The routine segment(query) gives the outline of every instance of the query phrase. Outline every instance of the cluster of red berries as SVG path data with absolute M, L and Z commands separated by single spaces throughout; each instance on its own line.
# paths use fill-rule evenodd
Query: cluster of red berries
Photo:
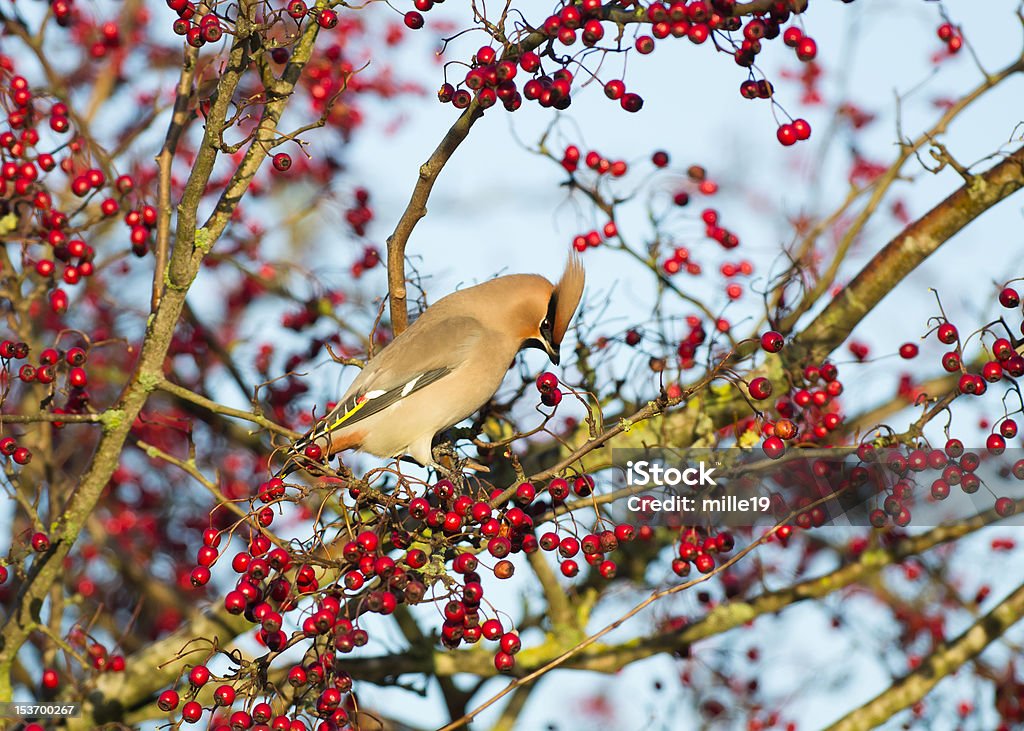
M 212 709 L 214 713 L 210 728 L 216 731 L 230 731 L 252 729 L 272 729 L 276 731 L 308 731 L 308 727 L 303 721 L 274 714 L 271 704 L 265 701 L 253 704 L 249 710 L 230 710 L 237 697 L 234 686 L 223 682 L 214 689 Z M 189 672 L 187 697 L 193 698 L 181 705 L 181 719 L 187 723 L 194 724 L 199 722 L 205 710 L 202 704 L 195 699 L 199 691 L 214 678 L 206 665 L 200 664 L 192 667 Z M 320 698 L 329 702 L 318 704 L 318 708 L 323 707 L 322 716 L 331 720 L 333 728 L 339 728 L 348 722 L 348 713 L 336 707 L 341 703 L 341 691 L 336 688 L 328 688 Z M 169 689 L 162 692 L 157 699 L 157 705 L 164 712 L 174 712 L 181 703 L 181 696 L 175 689 Z M 337 694 L 337 702 L 328 710 L 334 695 Z
M 690 315 L 685 318 L 685 322 L 689 330 L 686 336 L 681 339 L 677 349 L 681 369 L 686 370 L 692 369 L 696 364 L 695 357 L 697 349 L 706 341 L 707 334 L 700 318 L 695 315 Z
M 815 41 L 811 37 L 806 35 L 799 27 L 794 26 L 787 29 L 783 34 L 783 42 L 788 46 L 795 49 L 796 55 L 800 61 L 807 62 L 814 60 L 817 54 L 817 46 Z
M 111 654 L 106 646 L 99 642 L 90 640 L 80 627 L 75 627 L 69 632 L 68 641 L 71 646 L 84 650 L 83 655 L 87 657 L 94 670 L 105 672 L 123 672 L 127 666 L 124 656 L 119 653 Z M 43 698 L 52 698 L 61 686 L 60 674 L 55 668 L 44 667 L 40 676 L 40 684 Z M 33 547 L 39 535 L 48 543 L 44 534 L 38 533 L 33 538 Z M 29 724 L 23 728 L 27 731 L 34 726 L 43 731 L 43 727 Z M 43 547 L 37 551 L 46 551 Z M 0 578 L 0 584 L 4 579 Z
M 719 243 L 723 248 L 728 249 L 736 248 L 740 242 L 737 236 L 733 233 L 719 224 L 719 212 L 711 207 L 702 211 L 701 218 L 705 226 L 705 233 L 707 237 Z
M 369 206 L 370 192 L 365 188 L 359 187 L 354 192 L 354 204 L 345 211 L 345 219 L 354 234 L 359 237 L 363 237 L 366 235 L 367 227 L 372 221 L 374 217 L 374 210 Z
M 992 358 L 984 363 L 979 373 L 969 373 L 963 360 L 962 347 L 956 326 L 945 320 L 935 328 L 935 334 L 940 343 L 955 347 L 942 354 L 940 361 L 943 369 L 950 373 L 961 372 L 957 387 L 959 393 L 967 395 L 980 396 L 987 392 L 988 383 L 997 383 L 1004 378 L 1016 379 L 1024 375 L 1024 358 L 1018 353 L 1009 339 L 1005 337 L 995 337 L 991 347 Z M 1014 309 L 1020 306 L 1020 297 L 1013 288 L 1006 287 L 1000 294 L 1000 301 L 1004 307 Z M 900 355 L 905 358 L 917 356 L 918 348 L 909 342 L 900 347 Z
M 188 44 L 199 49 L 207 43 L 215 43 L 221 40 L 225 32 L 221 19 L 212 11 L 197 17 L 197 5 L 189 0 L 166 0 L 167 6 L 178 14 L 178 18 L 172 23 L 172 29 L 177 35 L 184 36 Z
M 578 252 L 583 252 L 590 248 L 596 248 L 605 240 L 615 238 L 618 234 L 617 226 L 614 222 L 610 221 L 602 227 L 601 232 L 595 229 L 585 233 L 574 237 L 572 243 L 573 248 Z
M 777 138 L 782 145 L 787 146 L 792 146 L 797 142 L 809 139 L 811 132 L 810 124 L 802 118 L 798 118 L 791 122 L 782 124 L 777 130 Z
M 132 251 L 137 257 L 143 257 L 149 252 L 149 244 L 158 221 L 157 209 L 150 205 L 145 205 L 138 209 L 129 210 L 124 217 L 124 223 L 129 229 L 129 235 Z
M 23 363 L 18 369 L 17 378 L 24 383 L 39 383 L 45 385 L 54 383 L 60 371 L 66 368 L 66 386 L 68 390 L 68 398 L 64 407 L 53 407 L 53 413 L 58 414 L 70 413 L 82 413 L 89 402 L 89 395 L 87 391 L 88 379 L 84 366 L 87 359 L 87 352 L 79 347 L 74 347 L 65 352 L 52 348 L 43 349 L 37 363 Z M 5 340 L 0 343 L 0 356 L 3 360 L 3 370 L 10 373 L 10 361 L 27 359 L 29 355 L 28 344 Z M 19 464 L 25 464 L 31 456 L 26 448 L 14 446 L 13 441 L 5 439 L 0 444 L 0 452 L 12 457 Z M 62 422 L 57 421 L 52 424 L 58 428 L 63 426 Z
M 880 463 L 898 479 L 887 489 L 880 508 L 875 509 L 868 515 L 873 526 L 882 527 L 890 522 L 904 528 L 912 519 L 911 508 L 917 481 L 914 475 L 930 470 L 942 473 L 930 483 L 929 493 L 932 499 L 941 501 L 949 497 L 952 487 L 957 486 L 968 495 L 978 491 L 982 483 L 976 472 L 982 461 L 981 455 L 967 450 L 959 439 L 949 438 L 942 450 L 936 449 L 926 450 L 918 448 L 908 450 L 897 448 L 881 450 L 864 443 L 858 448 L 857 457 L 864 463 Z M 1016 512 L 1016 502 L 1005 496 L 996 499 L 994 509 L 999 516 L 1008 517 Z M 1024 481 L 1024 460 L 1018 460 L 1010 470 L 1016 479 Z M 1000 454 L 1002 449 L 988 449 L 991 454 Z
M 951 24 L 947 22 L 940 25 L 936 31 L 938 38 L 946 44 L 947 51 L 950 55 L 958 53 L 963 48 L 963 38 L 960 30 Z
M 354 279 L 358 279 L 367 271 L 376 268 L 382 261 L 379 249 L 375 246 L 369 245 L 363 248 L 358 257 L 351 267 L 351 273 Z
M 314 297 L 304 302 L 299 310 L 283 314 L 281 318 L 281 326 L 298 332 L 314 325 L 327 310 L 345 301 L 344 293 L 336 291 L 331 291 L 320 297 Z M 290 370 L 304 360 L 300 355 L 290 361 L 286 370 Z M 315 350 L 319 352 L 319 347 Z
M 567 579 L 577 575 L 579 571 L 578 556 L 581 552 L 586 563 L 595 568 L 600 576 L 607 580 L 614 578 L 618 570 L 618 565 L 614 560 L 608 559 L 606 555 L 618 549 L 621 544 L 631 541 L 638 535 L 634 526 L 624 523 L 596 532 L 588 533 L 580 537 L 573 535 L 560 536 L 556 530 L 547 531 L 539 538 L 538 545 L 543 551 L 556 552 L 560 562 L 560 571 Z M 549 493 L 568 492 L 568 483 L 549 485 Z M 586 481 L 580 485 L 584 493 L 593 486 Z
M 809 365 L 802 370 L 802 383 L 796 382 L 787 394 L 775 402 L 774 407 L 779 416 L 778 420 L 765 420 L 759 427 L 764 438 L 762 449 L 769 458 L 778 459 L 786 452 L 786 444 L 800 435 L 803 441 L 812 442 L 824 440 L 842 424 L 842 417 L 838 412 L 835 400 L 843 391 L 843 384 L 838 378 L 838 369 L 832 362 L 819 365 Z M 771 381 L 763 377 L 756 377 L 749 382 L 748 389 L 751 399 L 764 400 L 771 396 L 773 389 Z M 770 353 L 779 353 L 785 345 L 784 337 L 776 331 L 767 331 L 760 338 L 761 348 Z
M 685 269 L 688 274 L 699 274 L 703 270 L 701 266 L 693 260 L 688 247 L 681 246 L 673 249 L 672 254 L 661 264 L 666 274 L 675 274 Z M 736 276 L 749 276 L 754 273 L 754 265 L 749 261 L 744 259 L 738 263 L 724 262 L 719 269 L 726 278 L 732 278 Z M 737 300 L 743 295 L 743 287 L 738 282 L 729 282 L 725 288 L 725 295 L 731 300 Z M 719 228 L 723 232 L 721 244 L 727 248 L 731 241 L 735 239 L 735 235 L 724 229 Z M 719 324 L 715 324 L 719 331 L 726 332 L 728 327 L 723 328 Z M 718 241 L 718 235 L 713 237 Z M 736 240 L 736 247 L 740 243 Z
M 63 366 L 67 366 L 67 373 L 66 384 L 69 389 L 84 389 L 88 384 L 87 374 L 83 367 L 87 360 L 87 354 L 85 350 L 79 347 L 74 347 L 65 352 L 52 348 L 44 349 L 40 354 L 37 366 L 27 363 L 19 367 L 18 376 L 20 380 L 27 383 L 34 382 L 45 384 L 53 383 L 56 378 L 58 370 Z M 3 351 L 3 343 L 0 343 L 0 356 Z
M 714 535 L 704 534 L 696 528 L 688 528 L 682 532 L 678 549 L 678 557 L 673 560 L 671 565 L 673 571 L 677 576 L 684 577 L 689 575 L 692 566 L 702 574 L 708 574 L 716 568 L 716 556 L 727 554 L 732 551 L 735 545 L 735 540 L 730 532 L 724 531 L 718 532 Z
M 610 160 L 604 157 L 598 151 L 592 150 L 582 157 L 586 167 L 600 175 L 609 175 L 613 177 L 621 177 L 628 172 L 628 164 L 623 160 Z M 566 171 L 572 173 L 577 172 L 581 158 L 581 150 L 575 145 L 568 145 L 564 152 L 561 162 Z M 667 155 L 664 162 L 667 164 Z
M 556 375 L 550 372 L 544 372 L 537 377 L 536 382 L 536 386 L 541 396 L 542 403 L 546 406 L 553 407 L 559 404 L 562 398 L 562 393 L 558 385 L 558 379 Z
M 523 97 L 529 100 L 535 100 L 543 106 L 564 109 L 571 103 L 570 92 L 573 75 L 566 69 L 558 69 L 553 76 L 542 75 L 526 81 L 521 94 L 514 80 L 519 69 L 530 74 L 536 73 L 541 67 L 540 57 L 532 51 L 524 52 L 518 60 L 498 59 L 496 51 L 491 46 L 482 46 L 475 54 L 470 69 L 459 86 L 465 84 L 466 88 L 459 88 L 448 82 L 443 83 L 438 92 L 438 99 L 443 103 L 451 103 L 458 109 L 466 109 L 475 98 L 481 108 L 489 108 L 500 100 L 507 111 L 514 111 L 521 106 Z
M 111 20 L 98 25 L 88 22 L 76 24 L 76 35 L 81 36 L 83 45 L 88 42 L 89 54 L 93 59 L 101 59 L 107 56 L 110 52 L 122 47 L 123 40 L 120 26 Z
M 71 130 L 67 106 L 61 102 L 55 102 L 43 113 L 39 108 L 44 103 L 33 96 L 25 78 L 12 73 L 5 83 L 3 92 L 13 105 L 7 115 L 9 130 L 0 133 L 0 195 L 13 203 L 18 199 L 27 200 L 38 213 L 36 239 L 52 247 L 52 254 L 40 257 L 33 262 L 34 272 L 48 281 L 58 274 L 58 262 L 65 264 L 59 274 L 64 284 L 73 286 L 95 274 L 95 250 L 81 238 L 69 232 L 71 225 L 68 215 L 53 207 L 53 197 L 43 184 L 47 174 L 58 168 L 70 178 L 70 190 L 77 197 L 84 198 L 107 187 L 109 183 L 103 170 L 78 164 L 75 157 L 84 154 L 82 140 L 76 137 L 63 147 L 69 154 L 58 162 L 53 154 L 36 150 L 41 136 L 36 126 L 41 119 L 48 119 L 51 131 L 61 133 Z M 136 211 L 130 211 L 126 217 L 133 249 L 141 257 L 148 249 L 149 230 L 156 224 L 156 210 L 148 206 Z M 67 292 L 54 286 L 49 293 L 50 310 L 58 314 L 65 312 L 69 304 Z M 116 214 L 122 206 L 118 199 L 109 196 L 100 203 L 100 213 L 108 217 Z M 134 189 L 134 181 L 130 176 L 122 175 L 113 184 L 121 199 Z M 13 72 L 13 64 L 8 56 L 0 56 L 0 71 Z

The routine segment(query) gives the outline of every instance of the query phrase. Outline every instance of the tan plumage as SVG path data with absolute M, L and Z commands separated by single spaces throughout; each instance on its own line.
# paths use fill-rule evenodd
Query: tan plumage
M 536 346 L 546 351 L 554 364 L 559 362 L 559 347 L 581 299 L 585 275 L 579 258 L 572 255 L 557 286 L 541 275 L 521 274 L 504 276 L 452 293 L 428 307 L 414 323 L 368 362 L 332 411 L 292 448 L 295 453 L 314 441 L 330 454 L 349 448 L 384 457 L 409 455 L 422 465 L 434 465 L 431 448 L 434 435 L 472 415 L 495 394 L 519 349 Z

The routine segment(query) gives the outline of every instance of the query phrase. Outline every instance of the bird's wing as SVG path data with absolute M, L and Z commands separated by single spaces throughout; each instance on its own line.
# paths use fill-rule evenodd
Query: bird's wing
M 313 441 L 337 429 L 350 426 L 394 404 L 446 376 L 465 361 L 471 350 L 485 335 L 485 328 L 476 318 L 463 316 L 429 317 L 430 310 L 376 356 L 369 361 L 336 407 L 319 422 L 307 439 Z
M 451 373 L 453 369 L 449 367 L 440 367 L 419 373 L 404 383 L 386 390 L 382 389 L 375 389 L 354 394 L 337 405 L 318 425 L 308 439 L 315 440 L 343 426 L 350 426 L 380 411 Z

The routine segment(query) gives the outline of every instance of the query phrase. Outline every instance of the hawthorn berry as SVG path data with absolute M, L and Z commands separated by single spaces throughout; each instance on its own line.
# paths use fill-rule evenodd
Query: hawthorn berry
M 332 29 L 338 24 L 338 17 L 336 12 L 328 8 L 320 9 L 317 19 L 318 25 L 325 29 Z
M 1013 500 L 1007 497 L 999 497 L 995 503 L 995 510 L 998 515 L 1002 517 L 1007 517 L 1014 514 L 1016 511 L 1016 505 Z
M 182 719 L 191 724 L 199 721 L 203 713 L 203 709 L 202 705 L 195 701 L 188 701 L 182 708 Z
M 785 452 L 785 445 L 782 439 L 777 436 L 771 436 L 764 440 L 762 447 L 765 454 L 771 459 L 779 459 Z
M 289 154 L 282 152 L 274 155 L 272 160 L 274 169 L 282 173 L 288 171 L 292 165 L 292 160 Z
M 1015 289 L 1006 286 L 1000 293 L 998 298 L 1001 305 L 1005 308 L 1011 309 L 1020 306 L 1020 297 L 1018 293 Z
M 937 337 L 939 341 L 947 345 L 956 342 L 958 335 L 957 328 L 950 323 L 944 321 L 937 330 Z
M 767 331 L 761 335 L 760 344 L 763 350 L 770 353 L 778 353 L 784 348 L 784 337 L 779 333 L 775 331 Z
M 773 389 L 770 380 L 764 377 L 756 377 L 750 381 L 748 388 L 751 398 L 758 400 L 763 400 L 767 398 L 771 395 Z

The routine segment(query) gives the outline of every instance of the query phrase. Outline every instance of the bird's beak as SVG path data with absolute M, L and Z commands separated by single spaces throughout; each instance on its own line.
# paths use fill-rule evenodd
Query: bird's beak
M 522 348 L 533 348 L 543 350 L 548 356 L 550 361 L 555 365 L 560 364 L 560 352 L 559 347 L 552 344 L 544 337 L 538 338 L 531 338 L 524 342 Z

